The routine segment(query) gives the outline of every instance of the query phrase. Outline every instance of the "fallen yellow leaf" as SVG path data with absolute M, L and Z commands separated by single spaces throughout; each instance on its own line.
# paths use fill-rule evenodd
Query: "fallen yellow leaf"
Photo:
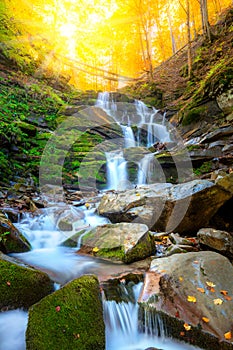
M 205 317 L 202 317 L 202 320 L 206 323 L 208 323 L 209 322 L 209 318 Z
M 85 203 L 85 207 L 88 208 L 90 207 L 90 204 L 89 203 Z
M 229 332 L 225 333 L 224 336 L 226 340 L 230 340 L 232 338 L 232 334 L 230 330 Z
M 199 288 L 198 286 L 197 290 L 202 293 L 206 293 L 205 292 L 204 288 Z
M 136 193 L 136 196 L 140 196 L 140 193 Z
M 179 281 L 182 282 L 183 281 L 183 277 L 179 277 Z
M 206 282 L 207 286 L 211 287 L 215 287 L 215 284 L 213 282 L 207 281 Z
M 221 305 L 223 302 L 223 300 L 219 298 L 215 299 L 214 300 L 214 304 L 217 305 Z
M 190 303 L 191 302 L 196 303 L 196 298 L 193 296 L 188 296 L 187 299 Z
M 185 325 L 183 325 L 186 331 L 187 331 L 191 330 L 191 326 L 189 324 L 185 323 L 183 324 Z
M 94 247 L 92 251 L 95 253 L 96 253 L 100 250 L 99 249 L 98 247 Z

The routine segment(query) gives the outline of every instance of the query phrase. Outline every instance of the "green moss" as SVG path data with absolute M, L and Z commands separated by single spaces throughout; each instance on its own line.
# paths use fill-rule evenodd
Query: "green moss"
M 13 259 L 8 258 L 2 254 L 0 256 L 1 282 L 0 280 L 0 308 L 29 308 L 33 304 L 39 301 L 39 300 L 53 291 L 53 283 L 45 273 L 29 268 L 22 266 L 18 265 Z
M 194 174 L 198 176 L 203 174 L 206 173 L 210 172 L 212 169 L 212 162 L 210 161 L 206 162 L 205 162 L 198 168 L 196 168 L 192 171 L 194 171 Z
M 95 276 L 89 276 L 83 276 L 69 283 L 59 290 L 43 299 L 29 310 L 29 319 L 26 337 L 27 350 L 58 350 L 63 349 L 96 350 L 105 350 L 105 334 L 103 316 L 103 312 L 98 281 Z
M 197 107 L 199 108 L 194 108 L 186 112 L 186 113 L 182 121 L 182 125 L 185 126 L 198 121 L 202 118 L 206 111 L 205 107 Z
M 99 249 L 99 250 L 95 255 L 99 257 L 104 257 L 104 258 L 116 260 L 123 261 L 125 260 L 125 253 L 123 248 L 121 247 L 113 249 L 103 248 Z
M 126 263 L 130 263 L 136 261 L 141 260 L 152 255 L 153 251 L 154 243 L 153 239 L 150 234 L 148 234 L 145 239 L 138 243 L 129 253 L 130 254 L 126 254 L 123 260 Z

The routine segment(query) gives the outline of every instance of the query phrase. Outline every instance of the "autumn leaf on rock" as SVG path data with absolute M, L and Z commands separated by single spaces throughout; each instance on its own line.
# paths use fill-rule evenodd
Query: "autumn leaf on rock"
M 202 317 L 202 320 L 206 323 L 208 323 L 209 322 L 209 318 L 205 317 Z
M 229 332 L 225 333 L 224 336 L 226 340 L 230 340 L 232 338 L 232 334 L 230 330 Z
M 185 323 L 183 324 L 185 325 L 183 325 L 186 331 L 187 331 L 191 330 L 191 326 L 189 324 Z
M 199 288 L 198 286 L 197 290 L 202 293 L 206 293 L 205 292 L 204 288 Z
M 196 303 L 196 297 L 192 296 L 188 296 L 187 298 L 188 302 L 191 302 Z
M 214 304 L 217 305 L 221 305 L 223 302 L 223 300 L 219 298 L 215 299 L 214 300 Z
M 92 253 L 96 253 L 100 250 L 99 249 L 98 247 L 94 247 L 92 251 L 94 252 Z
M 228 291 L 224 290 L 222 290 L 219 292 L 225 296 L 228 294 Z
M 207 286 L 210 287 L 215 287 L 216 286 L 213 282 L 207 281 L 206 282 Z

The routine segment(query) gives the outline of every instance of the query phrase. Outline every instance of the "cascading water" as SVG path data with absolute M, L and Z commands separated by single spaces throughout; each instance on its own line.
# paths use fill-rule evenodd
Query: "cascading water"
M 158 315 L 153 316 L 149 314 L 144 316 L 147 320 L 145 327 L 145 331 L 143 332 L 139 330 L 139 319 L 138 315 L 139 307 L 137 302 L 143 283 L 139 283 L 133 287 L 134 301 L 124 302 L 117 302 L 113 300 L 106 300 L 104 296 L 103 297 L 104 314 L 106 329 L 106 350 L 144 350 L 149 347 L 154 347 L 165 350 L 194 350 L 199 348 L 173 340 L 166 336 L 166 330 L 162 321 Z M 128 290 L 125 289 L 125 293 L 129 293 Z M 131 298 L 129 295 L 129 301 Z
M 128 180 L 127 167 L 127 163 L 124 157 L 123 156 L 123 152 L 121 151 L 114 151 L 110 152 L 106 152 L 107 168 L 107 188 L 110 189 L 119 189 L 124 188 L 125 184 L 127 184 Z
M 158 114 L 158 110 L 149 108 L 141 101 L 136 100 L 132 107 L 132 103 L 130 106 L 129 111 L 127 111 L 127 102 L 124 110 L 118 109 L 118 105 L 114 100 L 113 94 L 106 92 L 99 94 L 96 106 L 101 108 L 108 114 L 114 118 L 121 128 L 124 139 L 124 148 L 139 147 L 143 146 L 149 148 L 157 142 L 164 143 L 171 141 L 170 135 L 165 125 L 165 117 L 163 117 L 162 124 L 156 123 L 156 118 Z M 128 170 L 128 163 L 125 158 L 122 149 L 118 149 L 110 152 L 106 152 L 107 184 L 106 189 L 123 190 L 130 186 Z M 138 165 L 138 173 L 136 177 L 136 181 L 132 185 L 138 185 L 150 183 L 152 169 L 155 170 L 150 164 L 153 160 L 153 155 L 150 153 L 144 156 L 141 160 L 136 162 Z M 134 132 L 132 126 L 133 126 L 135 131 Z

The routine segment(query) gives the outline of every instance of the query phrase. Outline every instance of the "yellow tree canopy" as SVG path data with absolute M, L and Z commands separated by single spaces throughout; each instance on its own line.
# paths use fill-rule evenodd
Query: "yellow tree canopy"
M 1 27 L 0 39 L 8 54 L 13 60 L 15 51 L 10 48 L 16 45 L 25 52 L 22 65 L 27 64 L 26 60 L 33 59 L 38 64 L 34 74 L 41 74 L 45 70 L 52 70 L 69 76 L 70 82 L 81 89 L 114 89 L 129 81 L 138 77 L 144 72 L 157 65 L 185 45 L 187 41 L 186 28 L 185 0 L 80 0 L 3 0 L 0 6 L 1 20 Z M 192 39 L 202 30 L 201 25 L 200 0 L 188 0 L 191 8 L 190 24 Z M 230 5 L 232 0 L 208 0 L 209 20 L 213 23 L 217 19 L 221 10 Z M 4 34 L 4 25 L 11 26 L 11 36 Z

